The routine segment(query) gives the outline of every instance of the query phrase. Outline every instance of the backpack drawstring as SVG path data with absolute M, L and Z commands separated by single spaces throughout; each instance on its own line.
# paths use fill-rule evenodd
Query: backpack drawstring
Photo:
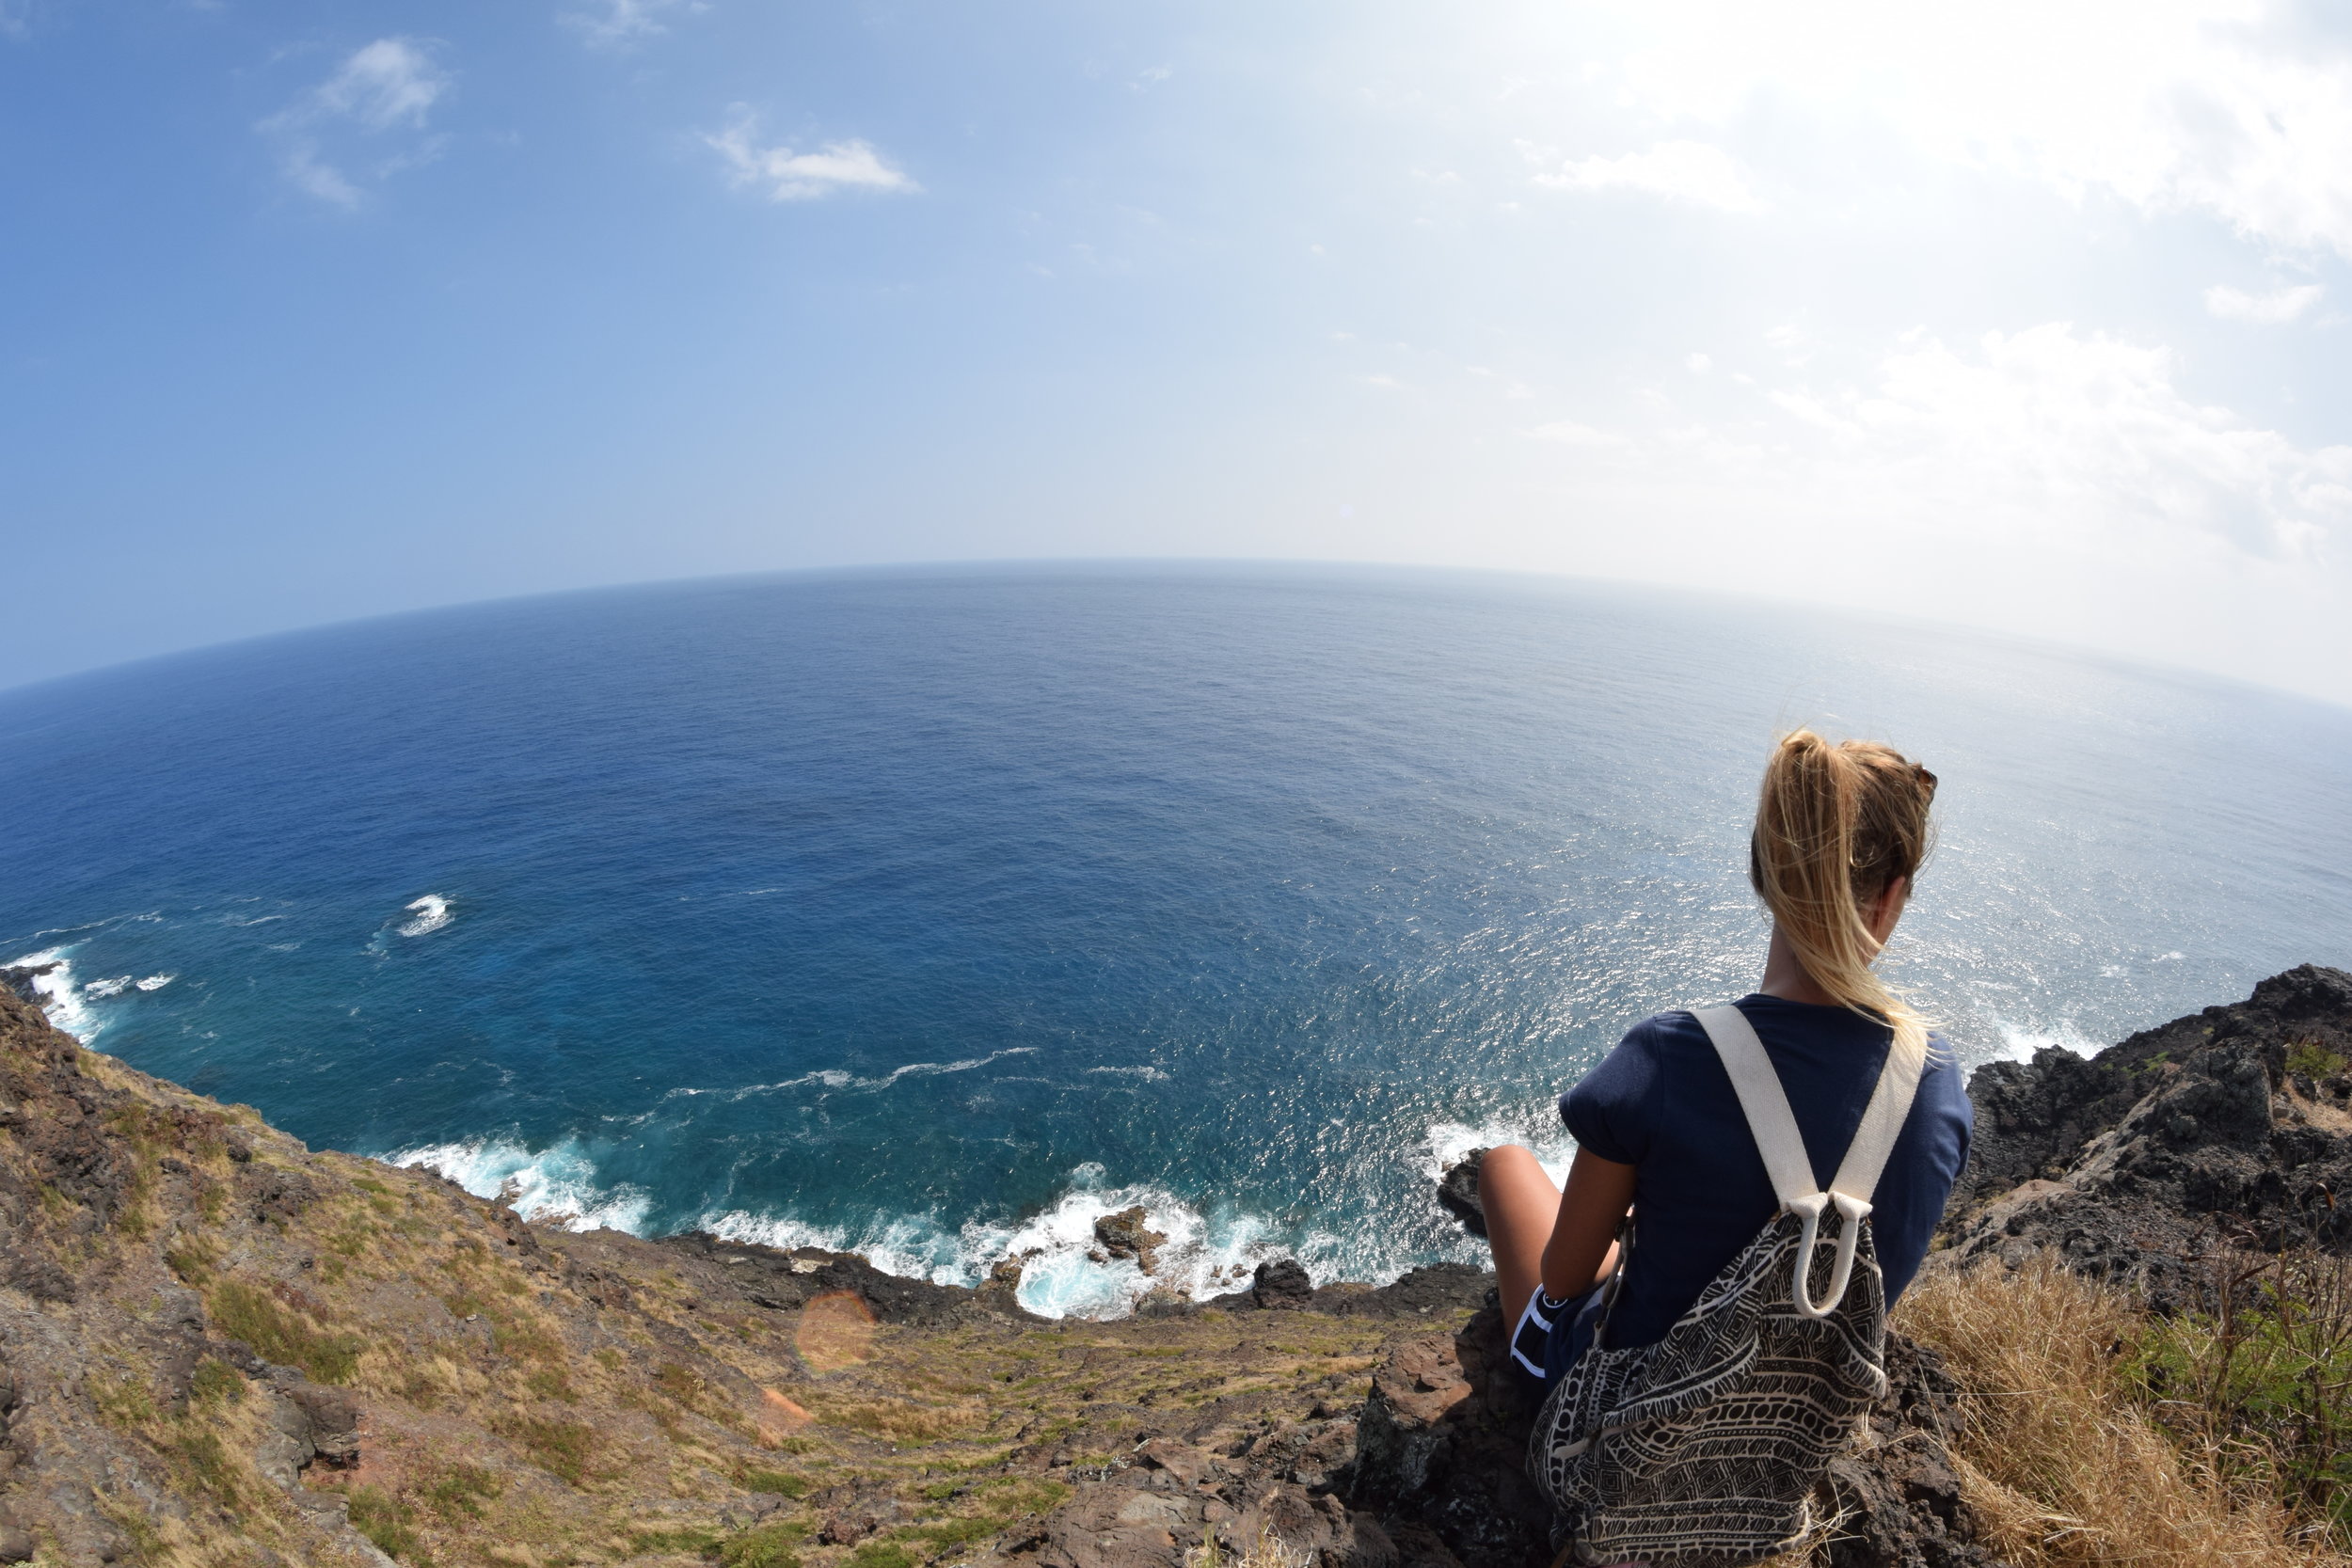
M 1862 1222 L 1872 1211 L 1872 1204 L 1842 1193 L 1819 1192 L 1791 1199 L 1788 1210 L 1800 1215 L 1803 1227 L 1793 1272 L 1791 1299 L 1798 1311 L 1807 1318 L 1820 1319 L 1836 1310 L 1850 1283 Z M 1817 1306 L 1810 1298 L 1809 1275 L 1819 1238 L 1820 1220 L 1833 1200 L 1842 1221 L 1836 1242 L 1834 1270 L 1827 1299 Z

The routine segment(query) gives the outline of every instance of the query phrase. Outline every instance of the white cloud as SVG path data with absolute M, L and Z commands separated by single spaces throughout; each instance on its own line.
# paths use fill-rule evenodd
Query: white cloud
M 2227 556 L 2290 565 L 2325 563 L 2352 525 L 2352 446 L 2306 447 L 2222 408 L 2194 404 L 2177 389 L 2169 350 L 2079 333 L 2063 322 L 2010 334 L 1991 333 L 1968 350 L 1914 333 L 1883 357 L 1866 386 L 1764 388 L 1766 400 L 1793 425 L 1756 421 L 1607 431 L 1563 420 L 1530 433 L 1546 440 L 1621 452 L 1630 466 L 1661 476 L 1697 466 L 1718 478 L 1826 515 L 1841 514 L 1889 533 L 1957 543 L 2028 572 L 2048 552 L 2163 559 L 2185 570 Z
M 2315 445 L 2184 394 L 2170 351 L 2053 323 L 1963 343 L 1915 332 L 1884 348 L 1851 385 L 1807 371 L 1756 388 L 1754 401 L 1699 418 L 1616 394 L 1595 404 L 1624 410 L 1609 419 L 1564 419 L 1523 431 L 1528 490 L 1548 499 L 1486 549 L 1511 563 L 1885 609 L 2191 664 L 2346 700 L 2352 659 L 2352 445 Z
M 357 207 L 364 198 L 363 188 L 326 150 L 328 139 L 341 139 L 351 151 L 364 155 L 376 178 L 429 160 L 437 151 L 439 141 L 423 136 L 432 109 L 451 90 L 452 77 L 436 64 L 423 41 L 403 38 L 384 38 L 362 46 L 344 60 L 336 71 L 256 128 L 278 144 L 281 171 L 298 190 L 337 206 Z
M 903 171 L 890 165 L 875 148 L 862 139 L 827 142 L 815 151 L 796 151 L 786 146 L 762 148 L 755 144 L 755 120 L 748 111 L 739 109 L 738 121 L 726 131 L 703 138 L 728 164 L 735 184 L 765 186 L 770 198 L 776 201 L 814 199 L 846 189 L 901 194 L 918 193 L 921 187 Z
M 600 8 L 564 14 L 562 21 L 578 31 L 592 46 L 619 49 L 669 31 L 664 17 L 678 12 L 692 14 L 707 8 L 702 0 L 601 0 Z
M 1629 450 L 1635 445 L 1628 436 L 1608 432 L 1572 420 L 1562 420 L 1534 427 L 1528 434 L 1540 440 L 1576 448 Z
M 415 40 L 389 37 L 370 43 L 356 51 L 331 77 L 312 91 L 314 116 L 349 118 L 373 130 L 386 130 L 404 125 L 421 129 L 434 103 L 447 91 L 450 82 Z
M 1591 191 L 1631 190 L 1737 212 L 1753 212 L 1761 207 L 1738 162 L 1711 144 L 1687 140 L 1661 141 L 1646 152 L 1631 153 L 1613 159 L 1595 156 L 1564 164 L 1558 170 L 1534 174 L 1534 182 L 1549 188 Z
M 2089 0 L 2058 7 L 2033 0 L 1982 0 L 1965 7 L 1894 7 L 1868 0 L 1823 0 L 1797 8 L 1692 1 L 1645 8 L 1635 21 L 1650 37 L 1602 68 L 1619 78 L 1624 98 L 1653 120 L 1728 125 L 1764 98 L 1844 116 L 1859 109 L 1934 158 L 2042 181 L 2072 199 L 2102 188 L 2146 212 L 2201 211 L 2268 245 L 2352 255 L 2352 55 L 2316 40 L 2286 0 Z
M 2280 288 L 2262 294 L 2251 294 L 2226 285 L 2215 285 L 2205 290 L 2203 297 L 2207 310 L 2216 317 L 2262 325 L 2280 325 L 2296 320 L 2324 295 L 2323 286 L 2313 284 Z

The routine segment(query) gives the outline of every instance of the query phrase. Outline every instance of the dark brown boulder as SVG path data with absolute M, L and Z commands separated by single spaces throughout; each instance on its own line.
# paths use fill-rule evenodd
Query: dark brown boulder
M 1251 1293 L 1256 1306 L 1264 1309 L 1302 1309 L 1312 1306 L 1314 1293 L 1311 1281 L 1303 1266 L 1294 1259 L 1282 1259 L 1262 1263 L 1258 1266 Z
M 1099 1246 L 1110 1259 L 1134 1259 L 1145 1275 L 1156 1272 L 1157 1249 L 1167 1242 L 1167 1235 L 1145 1227 L 1146 1210 L 1139 1204 L 1120 1212 L 1097 1218 L 1092 1228 Z
M 1440 1205 L 1455 1217 L 1471 1235 L 1484 1238 L 1487 1233 L 1480 1190 L 1480 1180 L 1486 1149 L 1476 1148 L 1445 1170 L 1438 1180 L 1436 1196 Z

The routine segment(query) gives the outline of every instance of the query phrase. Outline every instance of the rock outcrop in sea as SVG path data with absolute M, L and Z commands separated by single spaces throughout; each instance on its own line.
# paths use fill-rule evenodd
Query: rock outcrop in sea
M 1295 1261 L 1267 1263 L 1246 1289 L 1203 1304 L 1159 1292 L 1121 1323 L 1044 1322 L 1019 1309 L 1012 1268 L 974 1291 L 890 1276 L 846 1254 L 534 1226 L 430 1175 L 302 1147 L 246 1108 L 219 1105 L 81 1048 L 15 995 L 0 991 L 0 1562 L 203 1564 L 627 1564 L 906 1568 L 925 1562 L 1071 1568 L 1180 1568 L 1213 1538 L 1236 1550 L 1267 1539 L 1312 1568 L 1536 1568 L 1549 1560 L 1543 1507 L 1518 1471 L 1530 1403 L 1505 1372 L 1491 1275 L 1461 1265 L 1419 1269 L 1390 1286 L 1315 1285 Z M 2352 974 L 2307 966 L 2262 982 L 2250 999 L 2146 1031 L 2088 1060 L 2058 1050 L 1978 1071 L 1979 1154 L 1930 1269 L 2015 1263 L 2049 1249 L 2083 1272 L 2143 1288 L 2159 1306 L 2194 1305 L 2231 1248 L 2352 1247 L 2338 1203 L 2352 1177 Z M 1845 1517 L 1820 1558 L 1836 1568 L 1973 1568 L 1994 1561 L 1951 1456 L 1964 1397 L 1931 1348 L 1895 1337 L 1893 1389 L 1831 1477 L 1824 1501 Z M 1098 1244 L 1144 1264 L 1158 1243 L 1139 1213 L 1106 1216 Z M 1448 1173 L 1443 1202 L 1476 1226 L 1476 1164 Z

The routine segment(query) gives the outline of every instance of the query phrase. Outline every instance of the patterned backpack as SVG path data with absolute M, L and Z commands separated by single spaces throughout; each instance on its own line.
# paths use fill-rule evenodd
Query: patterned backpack
M 1655 1345 L 1607 1350 L 1607 1305 L 1592 1343 L 1555 1385 L 1534 1424 L 1527 1471 L 1559 1513 L 1553 1539 L 1565 1563 L 1646 1561 L 1660 1568 L 1746 1563 L 1787 1549 L 1812 1527 L 1811 1493 L 1860 1415 L 1883 1394 L 1884 1294 L 1867 1218 L 1873 1191 L 1905 1121 L 1924 1066 L 1924 1050 L 1893 1048 L 1829 1192 L 1818 1191 L 1800 1132 L 1774 1069 L 1744 1015 L 1728 1006 L 1695 1012 L 1729 1075 L 1781 1209 Z M 1833 1206 L 1841 1221 L 1832 1259 L 1820 1256 L 1820 1221 Z M 1624 1263 L 1603 1299 L 1613 1303 Z

